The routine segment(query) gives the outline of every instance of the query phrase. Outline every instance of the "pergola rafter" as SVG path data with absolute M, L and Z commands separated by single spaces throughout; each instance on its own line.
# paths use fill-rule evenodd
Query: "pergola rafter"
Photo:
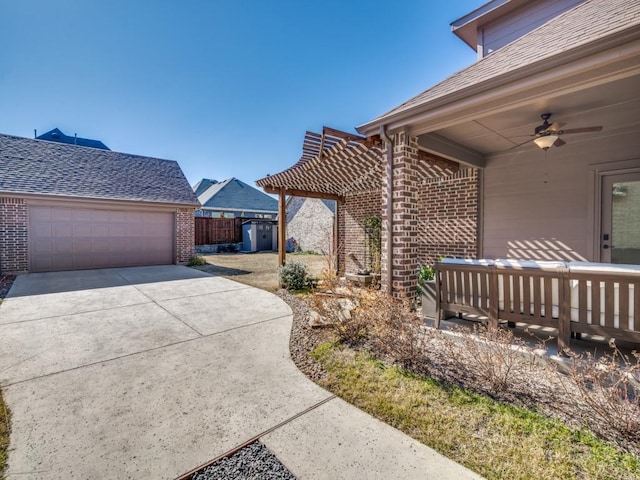
M 282 206 L 287 195 L 336 200 L 341 203 L 346 195 L 381 190 L 386 166 L 379 136 L 367 138 L 333 129 L 324 126 L 322 134 L 306 132 L 303 145 L 301 158 L 293 166 L 279 173 L 260 179 L 255 183 L 269 193 L 278 194 L 281 205 L 279 219 L 279 241 L 280 263 L 284 264 L 284 245 L 286 238 L 284 213 Z M 420 179 L 431 179 L 456 173 L 459 167 L 457 163 L 435 156 L 423 151 L 419 151 L 416 172 Z

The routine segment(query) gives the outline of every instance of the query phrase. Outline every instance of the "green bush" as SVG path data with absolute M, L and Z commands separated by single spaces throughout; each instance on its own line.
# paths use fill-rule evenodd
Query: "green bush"
M 418 295 L 422 295 L 422 286 L 424 282 L 431 281 L 435 279 L 435 269 L 433 265 L 424 265 L 418 270 L 418 274 L 417 291 Z
M 279 274 L 280 278 L 280 285 L 287 290 L 301 290 L 308 286 L 308 271 L 306 265 L 295 262 L 290 262 L 281 267 Z
M 207 265 L 207 262 L 204 257 L 197 255 L 191 257 L 188 262 L 188 266 L 202 266 Z

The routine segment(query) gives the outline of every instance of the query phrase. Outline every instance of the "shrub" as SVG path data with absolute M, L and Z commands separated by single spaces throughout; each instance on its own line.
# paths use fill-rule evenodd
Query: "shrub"
M 290 262 L 281 267 L 279 274 L 281 286 L 288 290 L 301 290 L 308 286 L 309 282 L 308 277 L 308 271 L 306 265 L 295 262 Z
M 584 422 L 595 432 L 623 446 L 630 444 L 636 446 L 635 452 L 640 454 L 640 354 L 633 350 L 631 358 L 623 354 L 612 341 L 612 353 L 596 357 L 589 353 L 585 355 L 576 355 L 570 352 L 572 365 L 568 380 L 567 393 L 573 394 L 575 400 L 574 409 L 578 411 Z
M 204 257 L 197 255 L 191 257 L 188 262 L 188 266 L 202 266 L 207 265 L 207 262 Z
M 422 296 L 422 285 L 424 282 L 431 281 L 435 279 L 435 269 L 433 265 L 423 265 L 418 271 L 417 294 Z

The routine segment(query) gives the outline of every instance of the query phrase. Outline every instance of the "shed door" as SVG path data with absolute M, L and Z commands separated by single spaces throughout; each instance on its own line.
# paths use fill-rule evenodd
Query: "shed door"
M 51 206 L 33 206 L 29 208 L 30 271 L 37 272 L 149 265 L 172 264 L 174 257 L 174 214 L 169 212 L 112 210 Z

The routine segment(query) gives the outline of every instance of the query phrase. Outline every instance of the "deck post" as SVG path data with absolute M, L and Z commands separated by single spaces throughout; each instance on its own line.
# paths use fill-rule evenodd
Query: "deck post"
M 280 187 L 278 194 L 279 194 L 278 213 L 278 262 L 279 266 L 284 266 L 286 261 L 286 207 L 285 190 Z
M 489 320 L 488 324 L 490 329 L 497 329 L 499 324 L 499 291 L 498 272 L 495 265 L 491 265 L 489 268 Z
M 561 269 L 561 276 L 559 290 L 559 300 L 558 333 L 557 347 L 559 356 L 563 354 L 565 349 L 568 349 L 570 345 L 571 327 L 571 287 L 569 273 L 569 271 L 567 267 Z

